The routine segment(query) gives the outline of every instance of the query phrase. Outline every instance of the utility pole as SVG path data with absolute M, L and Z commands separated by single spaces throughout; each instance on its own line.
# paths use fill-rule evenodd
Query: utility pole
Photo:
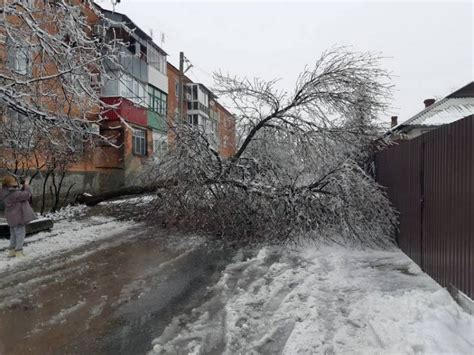
M 179 120 L 180 120 L 184 121 L 183 117 L 184 95 L 184 89 L 183 85 L 184 77 L 184 53 L 180 51 L 179 64 L 179 73 L 178 94 L 178 108 Z
M 180 52 L 179 67 L 179 72 L 178 95 L 178 109 L 179 119 L 183 121 L 185 121 L 184 116 L 183 118 L 184 112 L 184 75 L 187 71 L 193 67 L 189 60 L 185 57 L 183 52 Z M 186 63 L 186 70 L 184 67 Z

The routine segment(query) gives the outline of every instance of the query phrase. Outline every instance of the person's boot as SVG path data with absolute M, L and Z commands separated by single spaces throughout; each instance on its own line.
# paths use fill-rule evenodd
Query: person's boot
M 15 253 L 15 257 L 21 257 L 19 258 L 24 257 L 25 257 L 25 253 L 24 255 L 23 250 L 17 250 Z
M 16 254 L 14 249 L 9 249 L 8 251 L 8 255 L 7 253 L 8 258 L 16 257 L 15 256 Z

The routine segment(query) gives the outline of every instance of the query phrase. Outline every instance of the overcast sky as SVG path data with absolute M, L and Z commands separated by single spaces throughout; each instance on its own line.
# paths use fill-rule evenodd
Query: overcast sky
M 176 2 L 133 0 L 122 0 L 115 10 L 124 13 L 147 32 L 153 30 L 155 42 L 161 44 L 161 32 L 165 34 L 164 50 L 168 52 L 170 62 L 177 66 L 179 50 L 183 50 L 195 67 L 188 74 L 194 80 L 212 86 L 212 81 L 209 74 L 219 69 L 236 75 L 252 77 L 257 76 L 265 79 L 282 78 L 281 85 L 290 91 L 298 74 L 305 65 L 311 65 L 325 49 L 335 46 L 351 46 L 353 50 L 379 52 L 388 59 L 383 61 L 383 66 L 392 72 L 395 88 L 392 111 L 387 112 L 387 122 L 390 115 L 399 115 L 399 122 L 407 119 L 422 109 L 424 99 L 432 97 L 439 98 L 466 84 L 474 79 L 474 9 L 471 1 L 458 2 L 452 1 L 439 2 L 425 1 L 414 2 L 360 1 L 307 1 L 303 2 L 239 1 L 202 2 L 198 1 Z M 100 5 L 111 9 L 110 0 L 97 0 Z

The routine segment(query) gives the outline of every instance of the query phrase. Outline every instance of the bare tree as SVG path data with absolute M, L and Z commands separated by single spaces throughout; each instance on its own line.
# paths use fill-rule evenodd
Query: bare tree
M 4 57 L 4 64 L 0 68 L 0 104 L 28 120 L 35 131 L 48 139 L 53 143 L 58 139 L 62 141 L 72 134 L 80 134 L 84 140 L 90 140 L 99 133 L 96 125 L 101 119 L 99 114 L 103 105 L 100 99 L 100 84 L 109 78 L 107 67 L 111 62 L 118 63 L 119 51 L 123 43 L 112 36 L 106 35 L 114 24 L 103 16 L 99 8 L 90 0 L 25 1 L 21 0 L 4 0 L 0 6 L 0 52 Z M 9 120 L 7 115 L 3 120 Z
M 271 240 L 279 242 L 292 242 L 305 235 L 329 238 L 342 237 L 346 241 L 375 245 L 386 245 L 392 243 L 395 224 L 394 212 L 384 194 L 364 169 L 369 147 L 379 132 L 376 122 L 376 116 L 386 108 L 390 93 L 389 74 L 378 66 L 379 58 L 369 53 L 355 53 L 339 48 L 324 53 L 311 69 L 305 69 L 298 78 L 294 91 L 290 93 L 277 89 L 277 81 L 241 79 L 220 73 L 215 74 L 216 93 L 232 101 L 240 136 L 240 143 L 235 154 L 227 159 L 222 159 L 209 142 L 205 134 L 192 125 L 182 124 L 176 126 L 176 144 L 154 169 L 158 179 L 174 182 L 162 191 L 159 209 L 167 222 L 183 227 L 246 240 Z
M 0 143 L 4 149 L 0 157 L 0 166 L 19 180 L 29 175 L 30 184 L 36 178 L 41 179 L 42 187 L 41 213 L 45 212 L 48 206 L 52 212 L 62 207 L 68 200 L 73 185 L 66 185 L 65 180 L 69 168 L 81 159 L 85 153 L 83 137 L 80 133 L 72 132 L 64 136 L 59 132 L 51 141 L 52 132 L 46 137 L 36 130 L 29 119 L 12 110 L 6 115 L 10 118 L 0 125 Z
M 101 9 L 91 0 L 63 0 L 49 1 L 3 0 L 0 6 L 0 56 L 4 59 L 0 68 L 0 107 L 2 111 L 0 118 L 0 167 L 19 177 L 29 175 L 31 179 L 37 176 L 42 177 L 43 191 L 42 211 L 44 211 L 46 196 L 50 195 L 53 210 L 59 208 L 67 199 L 72 186 L 64 184 L 67 171 L 72 165 L 80 160 L 83 146 L 90 148 L 100 139 L 114 145 L 107 138 L 100 135 L 101 113 L 107 110 L 115 110 L 115 106 L 102 103 L 100 90 L 105 82 L 113 80 L 119 71 L 110 70 L 111 67 L 121 69 L 127 45 L 116 32 L 132 33 L 125 24 L 117 23 L 103 15 Z

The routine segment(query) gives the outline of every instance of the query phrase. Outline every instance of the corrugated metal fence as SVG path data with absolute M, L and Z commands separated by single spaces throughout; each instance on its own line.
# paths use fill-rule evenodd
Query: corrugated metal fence
M 474 115 L 454 123 L 447 125 L 411 140 L 402 142 L 377 154 L 376 159 L 376 174 L 378 182 L 387 188 L 388 197 L 399 212 L 400 230 L 398 240 L 401 249 L 437 281 L 444 286 L 454 286 L 474 299 L 474 130 Z

